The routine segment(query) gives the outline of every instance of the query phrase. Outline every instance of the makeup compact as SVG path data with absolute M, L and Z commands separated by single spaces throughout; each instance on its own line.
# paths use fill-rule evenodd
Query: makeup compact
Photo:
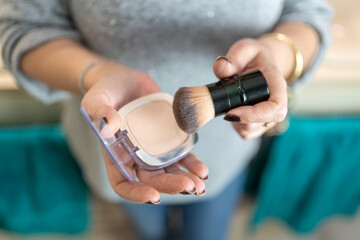
M 113 135 L 104 119 L 92 121 L 84 109 L 80 109 L 85 118 L 94 131 L 107 152 L 114 163 L 129 181 L 136 181 L 136 177 L 133 170 L 135 164 L 146 170 L 157 170 L 170 165 L 185 157 L 193 148 L 198 138 L 197 133 L 193 134 L 188 134 L 179 128 L 175 119 L 172 108 L 173 97 L 166 93 L 161 92 L 152 94 L 136 99 L 120 108 L 118 112 L 121 118 L 121 128 Z

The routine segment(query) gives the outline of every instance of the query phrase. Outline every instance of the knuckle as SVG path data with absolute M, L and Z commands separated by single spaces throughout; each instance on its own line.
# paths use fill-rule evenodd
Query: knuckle
M 287 114 L 287 108 L 283 107 L 281 108 L 280 108 L 276 115 L 276 122 L 280 122 L 284 120 L 286 118 Z
M 244 46 L 253 45 L 254 44 L 254 40 L 250 38 L 244 38 L 242 39 L 238 41 L 237 40 L 237 44 L 242 45 L 240 46 Z
M 245 132 L 238 132 L 242 139 L 243 138 L 245 140 L 249 140 L 250 134 Z
M 248 134 L 246 134 L 241 137 L 245 140 L 250 140 L 251 138 L 252 137 Z
M 150 81 L 152 79 L 150 75 L 149 74 L 144 72 L 141 72 L 139 73 L 141 77 L 144 81 Z
M 108 116 L 112 115 L 113 111 L 114 111 L 112 107 L 108 106 L 105 106 L 103 109 L 103 114 L 107 116 Z
M 231 48 L 230 48 L 230 52 L 234 52 L 232 51 L 231 50 L 237 49 L 250 48 L 254 47 L 253 46 L 253 40 L 249 38 L 245 38 L 243 39 L 242 39 L 234 43 Z
M 253 128 L 252 124 L 243 124 L 241 128 L 245 131 L 248 132 L 252 130 Z
M 87 106 L 87 102 L 85 98 L 85 96 L 82 100 L 80 105 L 82 109 L 83 107 L 85 110 Z

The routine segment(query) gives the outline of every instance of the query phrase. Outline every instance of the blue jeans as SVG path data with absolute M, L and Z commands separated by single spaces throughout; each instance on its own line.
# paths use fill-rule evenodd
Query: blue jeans
M 234 213 L 242 191 L 242 187 L 245 177 L 245 173 L 242 173 L 227 186 L 217 197 L 207 200 L 189 204 L 177 205 L 167 205 L 163 204 L 157 205 L 135 204 L 124 204 L 124 209 L 128 214 L 142 240 L 154 240 L 173 239 L 200 240 L 204 239 L 209 240 L 219 240 L 226 239 L 230 223 Z M 179 217 L 175 221 L 180 229 L 171 230 L 169 227 L 169 218 Z M 172 213 L 180 213 L 175 216 L 171 216 Z

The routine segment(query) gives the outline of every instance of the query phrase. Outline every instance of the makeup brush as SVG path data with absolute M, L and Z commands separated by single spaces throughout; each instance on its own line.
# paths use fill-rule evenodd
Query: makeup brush
M 240 75 L 235 75 L 231 77 L 219 80 L 219 81 L 205 86 L 193 87 L 184 87 L 179 89 L 174 96 L 173 109 L 176 121 L 181 129 L 188 133 L 194 133 L 212 119 L 217 116 L 225 113 L 234 108 L 247 105 L 254 105 L 260 102 L 268 100 L 269 96 L 269 89 L 265 78 L 259 69 Z

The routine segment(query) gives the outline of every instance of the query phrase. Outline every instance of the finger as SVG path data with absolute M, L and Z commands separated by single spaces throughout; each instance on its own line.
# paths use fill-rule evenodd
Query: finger
M 207 180 L 208 178 L 209 171 L 206 165 L 199 160 L 193 153 L 190 153 L 190 154 L 180 161 L 178 162 L 180 165 L 186 169 L 191 173 L 199 177 L 204 180 Z
M 226 78 L 236 74 L 237 70 L 235 66 L 225 57 L 219 56 L 215 62 L 214 61 L 213 68 L 214 74 L 220 79 Z
M 121 118 L 117 111 L 112 106 L 108 105 L 103 101 L 100 100 L 96 101 L 88 101 L 88 98 L 84 99 L 81 104 L 82 106 L 88 114 L 92 121 L 98 120 L 103 118 L 108 125 L 108 127 L 113 135 L 114 134 L 120 129 L 121 125 Z
M 94 118 L 97 119 L 104 118 L 105 122 L 106 121 L 109 128 L 114 135 L 121 127 L 121 124 L 122 120 L 120 116 L 116 110 L 113 107 L 109 106 L 103 106 L 94 111 L 93 114 Z
M 183 175 L 188 177 L 189 178 L 194 182 L 195 186 L 196 187 L 192 190 L 187 192 L 183 192 L 183 193 L 190 194 L 195 193 L 200 196 L 204 195 L 205 193 L 205 185 L 203 181 L 201 181 L 199 177 L 194 175 L 190 173 L 180 169 L 177 165 L 178 164 L 174 164 L 175 166 L 174 168 L 173 165 L 170 167 L 166 168 L 166 172 L 175 174 L 179 175 Z
M 145 73 L 141 72 L 134 72 L 135 77 L 140 80 L 141 87 L 140 92 L 140 96 L 141 96 L 149 94 L 159 92 L 161 91 L 160 87 L 152 80 L 151 76 Z
M 177 194 L 181 192 L 191 192 L 194 190 L 195 186 L 194 182 L 187 176 L 174 174 L 172 173 L 167 173 L 163 170 L 153 171 L 146 171 L 139 168 L 137 172 L 137 177 L 138 175 L 139 180 L 145 184 L 150 186 L 162 193 L 173 194 Z
M 233 125 L 235 129 L 240 135 L 244 140 L 248 140 L 256 138 L 262 135 L 266 132 L 268 131 L 276 125 L 276 123 L 271 123 L 263 124 L 265 123 L 247 124 L 243 124 L 235 123 L 237 124 L 233 124 Z
M 113 186 L 113 188 L 116 194 L 125 199 L 133 202 L 142 203 L 149 203 L 156 204 L 160 203 L 160 195 L 158 191 L 152 187 L 140 182 L 133 182 L 133 183 L 126 180 L 126 181 L 121 182 Z
M 252 123 L 248 124 L 240 123 L 233 123 L 233 127 L 235 128 L 237 132 L 241 134 L 244 133 L 248 133 L 253 132 L 263 127 L 263 123 Z
M 131 182 L 126 179 L 119 170 L 115 164 L 114 164 L 106 153 L 104 149 L 102 149 L 108 178 L 111 185 L 116 194 L 125 199 L 131 201 L 141 203 L 150 202 L 156 204 L 160 202 L 160 195 L 158 191 L 152 187 L 139 182 Z
M 253 106 L 244 106 L 230 110 L 228 114 L 234 115 L 240 118 L 241 123 L 254 123 L 275 122 L 279 122 L 284 120 L 286 116 L 287 112 L 287 92 L 286 88 L 287 86 L 285 81 L 281 75 L 278 71 L 274 69 L 269 70 L 264 68 L 263 73 L 266 78 L 268 83 L 270 94 L 269 100 L 264 102 L 259 103 Z
M 259 48 L 254 40 L 250 39 L 244 39 L 237 42 L 233 45 L 231 47 L 225 57 L 230 60 L 228 61 L 221 58 L 213 64 L 213 68 L 215 75 L 220 79 L 232 76 L 232 75 L 240 73 L 244 71 L 252 61 L 259 53 Z

